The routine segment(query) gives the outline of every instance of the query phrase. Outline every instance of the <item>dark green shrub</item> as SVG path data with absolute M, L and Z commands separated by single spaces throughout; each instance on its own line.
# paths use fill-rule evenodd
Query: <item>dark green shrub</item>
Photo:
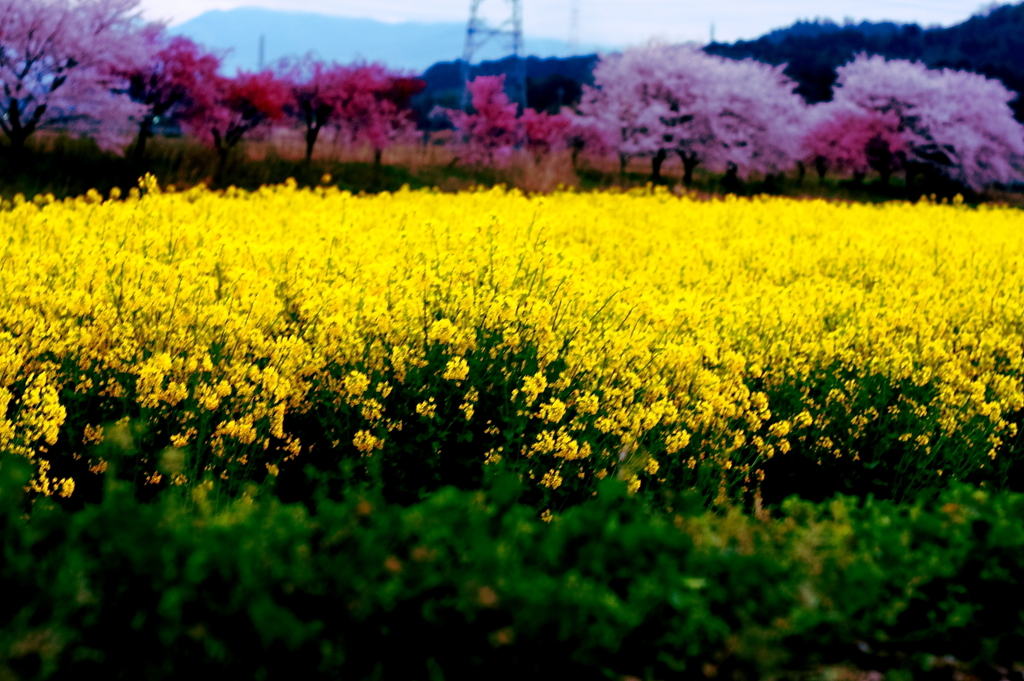
M 220 499 L 210 483 L 187 496 L 170 490 L 153 504 L 139 504 L 127 485 L 111 482 L 101 504 L 67 514 L 43 498 L 25 515 L 18 461 L 8 457 L 0 468 L 4 559 L 0 571 L 0 660 L 13 678 L 179 678 L 198 673 L 225 673 L 240 678 L 610 678 L 624 674 L 675 679 L 703 673 L 748 680 L 783 669 L 849 661 L 873 669 L 921 667 L 934 655 L 952 654 L 972 663 L 1012 665 L 1023 657 L 1024 496 L 959 487 L 944 492 L 939 501 L 907 505 L 839 498 L 822 505 L 790 500 L 777 520 L 695 510 L 654 516 L 616 481 L 605 481 L 598 497 L 546 522 L 517 500 L 522 489 L 514 476 L 498 475 L 481 493 L 443 489 L 411 507 L 388 504 L 372 493 L 352 489 L 341 502 L 320 498 L 306 506 L 281 504 L 264 487 L 235 500 Z

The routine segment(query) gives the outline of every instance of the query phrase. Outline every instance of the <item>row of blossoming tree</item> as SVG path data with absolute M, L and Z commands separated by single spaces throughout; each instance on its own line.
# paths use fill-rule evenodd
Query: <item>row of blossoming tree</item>
M 623 170 L 631 158 L 650 158 L 653 180 L 660 180 L 661 166 L 671 155 L 680 157 L 685 185 L 690 185 L 697 166 L 736 176 L 768 175 L 811 166 L 823 177 L 830 171 L 861 177 L 875 169 L 886 184 L 895 170 L 905 171 L 909 187 L 917 174 L 940 175 L 976 190 L 991 184 L 1010 184 L 1024 180 L 1024 128 L 1013 117 L 1009 104 L 1016 95 L 994 80 L 963 71 L 927 69 L 923 64 L 862 55 L 840 68 L 832 102 L 809 106 L 794 92 L 796 84 L 783 73 L 784 68 L 747 60 L 739 61 L 708 55 L 696 46 L 651 44 L 602 59 L 594 71 L 594 87 L 584 87 L 583 101 L 575 111 L 550 114 L 527 111 L 517 118 L 515 106 L 504 96 L 500 77 L 481 77 L 469 84 L 475 114 L 439 109 L 434 114 L 447 117 L 461 134 L 467 160 L 503 163 L 516 147 L 541 152 L 559 148 L 618 155 Z
M 780 66 L 710 56 L 696 46 L 650 44 L 601 59 L 579 106 L 554 113 L 519 110 L 504 93 L 502 77 L 479 77 L 469 85 L 472 111 L 435 110 L 458 131 L 459 159 L 468 164 L 506 164 L 518 150 L 539 159 L 552 152 L 571 150 L 574 165 L 581 152 L 596 156 L 617 155 L 623 171 L 632 158 L 648 158 L 656 182 L 667 158 L 679 156 L 687 186 L 698 167 L 732 176 L 769 175 L 812 166 L 823 178 L 828 171 L 860 177 L 874 169 L 886 183 L 894 172 L 905 171 L 910 186 L 918 173 L 940 174 L 973 189 L 1021 181 L 1024 164 L 1024 128 L 1014 120 L 1008 104 L 1016 96 L 998 82 L 967 72 L 928 69 L 921 64 L 861 55 L 840 69 L 832 101 L 808 107 Z M 289 123 L 304 130 L 307 159 L 311 158 L 321 131 L 331 126 L 347 142 L 371 146 L 377 165 L 388 145 L 418 137 L 409 102 L 425 83 L 377 64 L 344 66 L 303 59 L 279 63 L 274 70 L 225 77 L 219 56 L 138 17 L 137 0 L 0 0 L 0 127 L 16 155 L 36 131 L 51 129 L 92 136 L 105 149 L 124 150 L 135 140 L 134 153 L 141 157 L 156 125 L 168 118 L 217 149 L 222 167 L 231 149 L 255 129 Z
M 346 66 L 321 64 L 310 59 L 283 61 L 274 69 L 256 73 L 241 71 L 231 78 L 220 74 L 221 58 L 184 37 L 168 35 L 161 25 L 144 23 L 137 14 L 138 0 L 0 0 L 0 126 L 14 154 L 20 154 L 32 134 L 49 129 L 92 136 L 103 149 L 122 151 L 134 140 L 134 153 L 141 158 L 155 126 L 168 119 L 217 148 L 222 167 L 231 149 L 256 128 L 290 121 L 304 128 L 307 159 L 311 157 L 320 132 L 329 125 L 337 129 L 339 137 L 372 146 L 378 164 L 386 146 L 415 135 L 415 119 L 408 107 L 409 99 L 423 88 L 424 83 L 376 64 Z

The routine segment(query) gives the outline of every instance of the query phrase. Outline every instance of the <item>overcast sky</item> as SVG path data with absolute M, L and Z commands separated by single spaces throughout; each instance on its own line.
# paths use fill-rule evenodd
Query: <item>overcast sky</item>
M 525 31 L 535 36 L 570 39 L 573 2 L 579 5 L 578 38 L 581 42 L 616 46 L 639 43 L 653 37 L 674 41 L 707 41 L 713 24 L 716 39 L 726 41 L 756 37 L 772 29 L 788 25 L 799 19 L 830 18 L 839 23 L 847 19 L 880 21 L 915 22 L 926 26 L 956 24 L 982 9 L 977 0 L 679 0 L 522 0 Z M 254 6 L 293 11 L 306 11 L 387 21 L 464 22 L 468 17 L 469 0 L 141 0 L 144 11 L 149 18 L 179 23 L 211 9 L 227 9 L 244 6 Z M 485 0 L 482 6 L 507 11 L 508 0 Z

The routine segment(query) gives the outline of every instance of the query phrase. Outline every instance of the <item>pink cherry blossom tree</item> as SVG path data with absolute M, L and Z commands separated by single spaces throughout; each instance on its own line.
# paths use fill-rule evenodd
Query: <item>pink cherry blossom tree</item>
M 535 163 L 539 163 L 543 156 L 567 148 L 569 141 L 569 133 L 572 126 L 572 121 L 569 116 L 558 113 L 538 112 L 533 109 L 527 108 L 519 119 L 526 148 L 534 157 Z
M 210 84 L 212 92 L 204 95 L 209 104 L 191 109 L 183 120 L 187 128 L 202 139 L 211 142 L 217 151 L 219 159 L 217 177 L 221 176 L 226 165 L 229 153 L 247 134 L 260 127 L 283 118 L 285 106 L 291 94 L 287 83 L 277 77 L 270 71 L 255 73 L 241 71 L 233 78 L 219 77 Z
M 154 46 L 154 54 L 147 62 L 122 72 L 129 82 L 127 93 L 133 101 L 145 107 L 139 123 L 137 140 L 134 151 L 136 159 L 141 159 L 145 151 L 147 139 L 152 136 L 153 125 L 162 119 L 177 116 L 190 117 L 193 113 L 212 109 L 215 105 L 221 78 L 218 73 L 221 63 L 219 56 L 202 48 L 188 38 L 181 36 L 169 38 L 161 31 L 150 33 L 150 41 Z
M 410 99 L 425 88 L 426 82 L 388 69 L 380 63 L 348 67 L 341 76 L 336 88 L 338 107 L 338 125 L 340 135 L 350 143 L 368 143 L 374 152 L 374 175 L 379 176 L 383 153 L 387 148 L 399 142 L 414 140 L 418 135 L 414 114 L 410 106 Z
M 659 134 L 660 121 L 657 114 L 658 104 L 651 87 L 658 64 L 649 58 L 651 52 L 647 47 L 603 57 L 594 68 L 595 86 L 584 86 L 579 110 L 593 130 L 599 131 L 600 137 L 619 155 L 620 175 L 624 175 L 630 159 L 639 156 L 655 155 L 660 147 Z
M 125 65 L 143 63 L 149 56 L 143 25 L 137 14 L 138 0 L 0 0 L 0 128 L 9 141 L 13 154 L 19 154 L 33 133 L 45 129 L 57 129 L 94 137 L 102 149 L 119 151 L 130 137 L 133 126 L 128 120 L 144 115 L 145 109 L 123 94 L 128 87 L 122 71 Z
M 782 69 L 750 60 L 736 61 L 707 54 L 695 46 L 651 43 L 602 60 L 595 70 L 595 88 L 587 88 L 581 110 L 607 130 L 607 137 L 616 140 L 622 162 L 630 156 L 649 156 L 652 160 L 652 180 L 659 181 L 661 165 L 670 153 L 677 153 L 684 164 L 684 183 L 690 184 L 694 168 L 702 163 L 718 171 L 775 173 L 790 167 L 798 153 L 798 133 L 806 114 L 802 100 L 794 93 L 795 83 L 783 75 Z
M 675 149 L 686 161 L 708 164 L 715 171 L 735 169 L 741 177 L 755 172 L 766 176 L 785 172 L 794 166 L 800 154 L 800 138 L 807 121 L 807 107 L 802 98 L 795 93 L 796 83 L 784 75 L 784 65 L 774 66 L 748 59 L 736 61 L 724 58 L 713 58 L 704 65 L 706 93 L 702 98 L 706 104 L 693 107 L 694 120 L 707 119 L 706 127 L 681 135 L 674 135 Z M 686 91 L 686 68 L 681 64 L 674 72 L 675 80 L 670 80 L 670 92 Z M 676 83 L 680 81 L 685 85 L 681 89 Z
M 908 187 L 912 187 L 915 174 L 929 169 L 975 190 L 994 183 L 1006 184 L 1021 180 L 1024 166 L 1024 126 L 1014 120 L 1009 104 L 1016 97 L 999 82 L 980 75 L 962 71 L 929 69 L 920 63 L 903 60 L 887 60 L 880 56 L 862 56 L 839 68 L 834 98 L 837 103 L 855 106 L 863 110 L 890 115 L 898 119 L 900 132 L 905 134 L 908 150 L 905 164 Z
M 818 121 L 811 126 L 803 140 L 804 158 L 814 166 L 822 182 L 828 170 L 851 173 L 860 178 L 871 168 L 878 172 L 884 183 L 888 184 L 892 172 L 900 168 L 909 149 L 906 135 L 900 131 L 900 119 L 893 113 L 861 109 L 841 103 L 831 102 L 814 106 L 814 119 Z
M 572 167 L 574 171 L 579 169 L 579 157 L 584 152 L 597 157 L 604 157 L 614 152 L 614 144 L 608 140 L 605 130 L 592 119 L 588 117 L 576 114 L 565 114 L 569 121 L 569 127 L 566 133 L 566 143 L 571 152 Z
M 463 162 L 474 164 L 488 163 L 501 167 L 507 165 L 514 151 L 522 142 L 522 134 L 517 116 L 518 106 L 510 100 L 504 90 L 505 75 L 497 76 L 479 76 L 467 84 L 474 113 L 448 109 L 436 108 L 431 116 L 448 118 L 461 136 Z
M 289 86 L 292 95 L 284 108 L 286 114 L 300 123 L 305 129 L 305 156 L 307 163 L 311 160 L 317 139 L 324 128 L 337 121 L 340 106 L 342 102 L 341 85 L 349 69 L 333 64 L 329 65 L 307 57 L 296 61 L 282 61 L 278 68 L 279 73 Z

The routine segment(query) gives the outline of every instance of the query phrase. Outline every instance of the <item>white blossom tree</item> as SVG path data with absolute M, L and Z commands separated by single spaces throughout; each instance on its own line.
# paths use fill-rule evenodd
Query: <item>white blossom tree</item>
M 800 131 L 807 107 L 794 92 L 795 83 L 782 74 L 782 68 L 747 60 L 737 61 L 709 55 L 693 45 L 665 45 L 653 43 L 602 60 L 595 70 L 595 87 L 586 89 L 581 111 L 606 130 L 608 141 L 619 150 L 620 157 L 649 156 L 652 160 L 652 180 L 660 178 L 660 168 L 669 153 L 678 153 L 684 164 L 684 182 L 689 185 L 694 168 L 701 164 L 717 171 L 775 173 L 787 169 L 799 154 Z
M 119 151 L 132 136 L 134 125 L 129 120 L 144 115 L 145 107 L 133 102 L 127 95 L 128 83 L 124 75 L 126 66 L 146 62 L 151 41 L 146 39 L 145 28 L 136 11 L 138 0 L 0 0 L 0 128 L 8 139 L 13 153 L 19 153 L 30 136 L 41 129 L 58 129 L 94 137 L 101 148 Z
M 579 112 L 586 118 L 591 130 L 598 131 L 607 145 L 618 154 L 622 174 L 631 157 L 655 155 L 659 146 L 655 139 L 661 124 L 655 110 L 659 105 L 652 95 L 651 84 L 656 78 L 656 65 L 649 59 L 649 49 L 631 49 L 618 54 L 602 57 L 594 69 L 595 86 L 584 86 Z
M 1014 120 L 1009 104 L 1016 96 L 997 81 L 964 71 L 928 69 L 923 63 L 901 60 L 887 60 L 880 56 L 861 55 L 839 69 L 834 99 L 841 104 L 851 104 L 864 110 L 896 116 L 908 145 L 907 159 L 904 163 L 908 176 L 908 186 L 912 186 L 914 174 L 930 169 L 975 190 L 996 183 L 1006 184 L 1021 180 L 1024 166 L 1024 126 Z

